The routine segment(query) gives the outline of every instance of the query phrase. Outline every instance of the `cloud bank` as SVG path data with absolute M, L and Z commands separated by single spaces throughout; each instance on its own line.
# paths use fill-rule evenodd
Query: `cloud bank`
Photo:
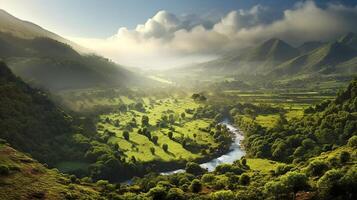
M 214 58 L 233 50 L 239 50 L 256 44 L 272 38 L 280 38 L 294 45 L 298 45 L 308 41 L 325 41 L 333 39 L 347 32 L 357 32 L 357 7 L 348 7 L 338 4 L 329 4 L 323 8 L 319 7 L 312 1 L 305 1 L 307 2 L 297 4 L 292 8 L 282 11 L 281 17 L 277 18 L 272 18 L 272 9 L 261 5 L 257 5 L 247 10 L 239 10 L 230 12 L 219 20 L 215 22 L 203 19 L 199 16 L 193 15 L 178 16 L 163 10 L 157 13 L 143 24 L 137 25 L 135 29 L 129 29 L 125 27 L 121 27 L 116 34 L 107 39 L 71 38 L 76 42 L 104 56 L 108 57 L 121 64 L 138 67 L 155 68 L 167 68 L 190 63 L 199 62 Z

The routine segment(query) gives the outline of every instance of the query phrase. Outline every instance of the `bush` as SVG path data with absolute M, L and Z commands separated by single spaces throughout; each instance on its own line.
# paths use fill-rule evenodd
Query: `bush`
M 188 162 L 186 165 L 185 169 L 187 173 L 193 174 L 194 175 L 198 175 L 203 174 L 206 170 L 200 167 L 200 165 L 196 163 L 192 162 Z
M 8 175 L 10 173 L 10 169 L 9 168 L 7 165 L 0 165 L 0 175 Z
M 242 174 L 239 179 L 239 183 L 242 185 L 248 185 L 250 182 L 250 176 L 246 174 Z
M 154 144 L 157 144 L 158 140 L 158 136 L 152 136 L 152 138 L 151 139 Z
M 155 155 L 155 148 L 154 147 L 150 147 L 150 152 L 153 154 L 151 155 Z
M 284 184 L 285 185 L 286 185 L 289 190 L 295 193 L 296 192 L 308 188 L 308 182 L 307 184 L 308 179 L 305 174 L 296 172 L 290 172 L 286 174 L 281 178 L 281 179 Z
M 348 146 L 355 148 L 357 148 L 357 135 L 352 136 L 351 138 L 349 138 L 348 142 Z
M 214 200 L 234 200 L 235 198 L 235 197 L 234 193 L 230 190 L 220 190 L 222 191 L 218 191 L 211 194 L 211 199 Z
M 340 183 L 340 179 L 342 178 L 343 174 L 340 170 L 336 170 L 335 169 L 327 171 L 317 182 L 317 186 L 319 193 L 319 194 L 322 198 L 323 199 L 328 199 L 332 197 L 330 196 L 336 196 L 342 192 L 342 189 Z
M 324 161 L 316 160 L 312 162 L 308 165 L 307 172 L 310 176 L 319 176 L 323 175 L 326 170 L 328 170 L 328 166 Z
M 345 163 L 349 161 L 350 159 L 350 153 L 345 151 L 342 151 L 339 156 L 339 159 L 341 163 Z
M 266 193 L 275 197 L 277 198 L 275 199 L 284 199 L 284 198 L 288 192 L 288 189 L 285 184 L 280 181 L 272 181 L 267 183 L 266 183 L 264 187 Z
M 169 200 L 184 200 L 186 199 L 185 196 L 184 192 L 181 189 L 177 188 L 171 188 L 168 192 L 166 199 Z
M 201 178 L 202 181 L 206 183 L 210 183 L 214 181 L 215 180 L 215 176 L 212 174 L 204 174 Z
M 173 139 L 173 132 L 170 131 L 168 134 L 168 137 L 171 139 Z
M 160 200 L 165 199 L 165 198 L 167 194 L 166 189 L 162 187 L 153 187 L 155 188 L 151 188 L 148 193 L 147 195 L 153 199 L 154 200 Z
M 129 140 L 129 132 L 128 131 L 124 131 L 123 134 L 123 138 L 124 136 L 125 140 Z
M 274 170 L 275 175 L 282 175 L 286 173 L 292 169 L 293 167 L 291 165 L 281 164 L 275 169 L 275 172 Z
M 191 192 L 196 193 L 200 192 L 202 189 L 202 184 L 198 179 L 194 179 L 191 183 L 190 188 Z
M 169 151 L 168 150 L 168 145 L 167 144 L 163 144 L 162 147 L 165 152 Z

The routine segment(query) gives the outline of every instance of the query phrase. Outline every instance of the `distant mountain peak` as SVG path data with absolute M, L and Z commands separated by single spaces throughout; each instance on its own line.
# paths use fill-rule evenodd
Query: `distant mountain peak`
M 346 45 L 348 45 L 353 48 L 356 49 L 357 49 L 357 34 L 352 32 L 350 32 L 346 34 L 339 38 L 337 41 Z

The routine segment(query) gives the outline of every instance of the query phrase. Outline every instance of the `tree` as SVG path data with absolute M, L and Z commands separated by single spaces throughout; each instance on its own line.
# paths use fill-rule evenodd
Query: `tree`
M 346 151 L 342 151 L 339 156 L 339 159 L 341 163 L 345 163 L 350 160 L 350 153 Z
M 190 187 L 189 187 L 191 191 L 191 192 L 196 193 L 200 192 L 202 189 L 202 182 L 201 184 L 200 180 L 196 179 L 194 179 L 191 183 Z
M 200 94 L 195 93 L 193 94 L 192 94 L 191 98 L 195 100 L 199 98 L 200 96 Z
M 152 136 L 152 138 L 151 139 L 154 144 L 157 144 L 158 140 L 158 136 Z
M 185 194 L 180 188 L 171 188 L 168 192 L 167 196 L 166 197 L 167 200 L 184 200 L 186 199 Z
M 171 139 L 173 139 L 173 132 L 170 131 L 168 134 L 168 137 Z
M 165 199 L 166 195 L 167 195 L 166 188 L 165 188 L 158 186 L 157 187 L 151 188 L 148 193 L 148 196 L 152 198 L 154 200 L 160 200 Z
M 324 161 L 316 160 L 312 162 L 311 162 L 308 167 L 307 169 L 307 173 L 312 176 L 319 176 L 323 175 L 323 174 L 327 169 L 328 171 L 328 166 Z
M 143 115 L 142 118 L 142 126 L 149 126 L 149 117 L 145 115 Z
M 175 122 L 175 118 L 173 114 L 170 114 L 169 117 L 169 122 L 172 124 L 176 123 Z
M 348 141 L 348 145 L 351 147 L 357 148 L 357 135 L 355 135 L 351 137 Z
M 266 193 L 271 195 L 275 197 L 277 198 L 275 199 L 288 199 L 286 198 L 287 196 L 288 190 L 284 183 L 283 183 L 280 181 L 271 181 L 267 183 L 266 183 L 264 187 L 264 189 Z
M 124 131 L 123 134 L 123 138 L 124 136 L 125 140 L 129 140 L 129 132 L 128 131 Z
M 340 180 L 343 176 L 343 175 L 342 171 L 334 169 L 328 171 L 318 180 L 317 185 L 317 186 L 319 193 L 319 194 L 322 198 L 323 199 L 333 199 L 330 197 L 335 196 L 336 196 L 342 193 L 342 189 L 340 184 Z
M 247 162 L 246 158 L 243 157 L 241 160 L 241 164 L 244 166 L 248 165 L 247 164 Z
M 185 169 L 187 173 L 189 173 L 197 176 L 198 175 L 203 174 L 206 170 L 202 168 L 201 167 L 199 164 L 192 162 L 188 162 L 186 165 Z
M 167 144 L 163 144 L 162 147 L 165 152 L 169 151 L 168 150 L 168 145 Z
M 250 176 L 246 174 L 242 174 L 239 179 L 239 183 L 242 185 L 248 185 L 250 181 Z
M 289 190 L 295 193 L 301 190 L 303 190 L 307 188 L 308 186 L 308 182 L 307 184 L 308 179 L 305 174 L 296 172 L 288 172 L 287 174 L 283 175 L 281 179 L 284 184 L 286 185 Z
M 184 119 L 185 117 L 186 116 L 184 112 L 182 113 L 181 114 L 181 118 Z
M 155 156 L 155 148 L 153 147 L 151 147 L 150 150 L 153 156 L 154 154 Z

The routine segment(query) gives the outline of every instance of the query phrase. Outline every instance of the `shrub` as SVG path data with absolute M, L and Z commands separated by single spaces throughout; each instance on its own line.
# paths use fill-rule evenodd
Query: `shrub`
M 185 169 L 187 173 L 193 174 L 194 175 L 198 175 L 203 174 L 206 170 L 200 167 L 200 165 L 196 163 L 192 162 L 188 162 L 186 165 Z
M 173 137 L 173 132 L 170 131 L 168 134 L 168 136 L 171 140 Z
M 191 192 L 196 193 L 200 192 L 202 189 L 202 184 L 198 179 L 194 179 L 191 183 L 190 188 Z
M 165 152 L 169 151 L 168 150 L 168 145 L 167 144 L 163 144 L 162 147 Z
M 186 199 L 185 196 L 184 192 L 181 189 L 177 188 L 171 188 L 168 192 L 166 199 L 169 200 L 184 200 Z
M 345 163 L 349 161 L 350 159 L 350 153 L 345 151 L 342 151 L 339 156 L 339 159 L 341 163 Z
M 124 136 L 125 140 L 129 140 L 129 132 L 128 131 L 124 131 L 123 134 L 123 138 Z
M 150 147 L 150 152 L 153 154 L 151 155 L 155 155 L 155 148 L 154 147 Z
M 167 194 L 166 189 L 162 187 L 153 187 L 155 188 L 151 188 L 148 193 L 147 195 L 153 199 L 154 200 L 160 200 L 165 199 L 165 198 Z
M 312 162 L 308 165 L 307 172 L 310 176 L 319 176 L 323 175 L 323 174 L 327 169 L 328 171 L 328 166 L 324 161 L 316 160 Z
M 282 175 L 286 173 L 292 169 L 292 166 L 291 165 L 281 164 L 279 165 L 278 165 L 274 172 L 276 176 L 277 175 Z
M 204 174 L 201 178 L 202 181 L 206 183 L 210 183 L 214 181 L 215 180 L 215 176 L 212 174 Z
M 348 141 L 348 146 L 355 148 L 357 148 L 357 135 L 355 135 L 351 137 Z
M 286 174 L 281 178 L 281 179 L 283 183 L 287 186 L 289 190 L 295 192 L 306 189 L 308 186 L 308 182 L 307 184 L 308 179 L 305 174 L 296 172 L 290 172 Z
M 235 198 L 235 197 L 234 193 L 230 190 L 220 190 L 222 191 L 218 191 L 211 194 L 211 199 L 214 200 L 234 200 Z
M 152 136 L 152 138 L 151 139 L 154 144 L 157 144 L 158 140 L 158 136 Z
M 336 170 L 334 169 L 328 171 L 319 179 L 317 183 L 317 187 L 319 192 L 319 194 L 322 198 L 323 199 L 327 199 L 340 193 L 341 193 L 341 189 L 340 180 L 343 175 L 343 174 L 340 170 Z
M 239 183 L 242 185 L 248 185 L 250 181 L 250 176 L 246 174 L 242 174 L 239 179 Z

